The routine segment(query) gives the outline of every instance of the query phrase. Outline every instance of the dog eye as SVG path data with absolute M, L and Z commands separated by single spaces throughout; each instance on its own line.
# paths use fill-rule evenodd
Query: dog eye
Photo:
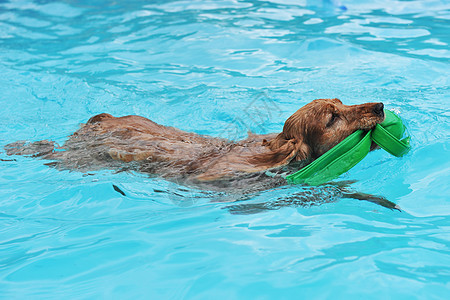
M 339 115 L 335 113 L 332 113 L 331 117 L 326 126 L 327 127 L 331 127 L 339 117 Z

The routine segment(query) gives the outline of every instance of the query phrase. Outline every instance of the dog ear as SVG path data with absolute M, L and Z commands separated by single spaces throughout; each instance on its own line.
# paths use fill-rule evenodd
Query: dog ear
M 301 161 L 308 160 L 310 156 L 310 149 L 308 145 L 302 141 L 304 139 L 298 138 L 286 139 L 284 133 L 280 133 L 276 138 L 270 141 L 264 141 L 263 146 L 269 147 L 270 151 L 268 152 L 254 157 L 255 161 L 253 162 L 261 167 L 268 168 L 272 168 L 282 166 L 287 164 L 292 161 Z

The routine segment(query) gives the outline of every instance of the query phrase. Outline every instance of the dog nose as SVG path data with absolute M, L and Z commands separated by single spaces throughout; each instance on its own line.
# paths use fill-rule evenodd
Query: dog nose
M 378 116 L 383 116 L 384 114 L 384 104 L 382 103 L 378 103 L 374 106 L 373 111 L 373 113 Z

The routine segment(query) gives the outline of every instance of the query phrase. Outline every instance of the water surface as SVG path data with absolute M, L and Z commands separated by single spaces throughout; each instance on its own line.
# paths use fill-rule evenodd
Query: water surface
M 392 211 L 368 202 L 341 198 L 333 187 L 311 188 L 288 186 L 252 194 L 246 200 L 227 194 L 192 189 L 143 174 L 103 171 L 90 174 L 55 170 L 44 165 L 42 160 L 0 154 L 0 291 L 3 298 L 74 298 L 237 299 L 359 298 L 370 299 L 440 299 L 449 298 L 450 264 L 449 144 L 450 6 L 447 1 L 296 1 L 288 0 L 254 1 L 21 1 L 0 2 L 0 99 L 2 107 L 0 122 L 0 145 L 16 141 L 50 139 L 61 143 L 93 114 L 107 112 L 117 116 L 136 114 L 189 131 L 232 139 L 245 138 L 248 130 L 260 134 L 280 131 L 285 119 L 311 99 L 337 97 L 348 105 L 377 100 L 400 113 L 412 137 L 412 151 L 401 160 L 382 151 L 373 152 L 340 180 L 355 180 L 353 190 L 383 196 L 399 205 L 404 211 Z M 270 208 L 241 211 L 234 204 Z M 309 201 L 305 194 L 312 194 L 317 201 Z M 126 197 L 112 187 L 117 186 Z

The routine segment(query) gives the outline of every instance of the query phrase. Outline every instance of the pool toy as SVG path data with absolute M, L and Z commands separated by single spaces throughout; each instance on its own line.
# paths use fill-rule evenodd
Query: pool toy
M 325 153 L 313 162 L 300 170 L 286 177 L 287 181 L 292 184 L 298 184 L 319 185 L 336 178 L 349 170 L 358 163 L 369 153 L 372 141 L 391 154 L 398 157 L 405 155 L 410 149 L 410 136 L 403 137 L 406 129 L 401 120 L 396 114 L 385 109 L 385 119 L 381 124 L 377 124 L 375 128 L 367 132 L 362 130 L 358 130 L 350 135 L 337 145 Z

